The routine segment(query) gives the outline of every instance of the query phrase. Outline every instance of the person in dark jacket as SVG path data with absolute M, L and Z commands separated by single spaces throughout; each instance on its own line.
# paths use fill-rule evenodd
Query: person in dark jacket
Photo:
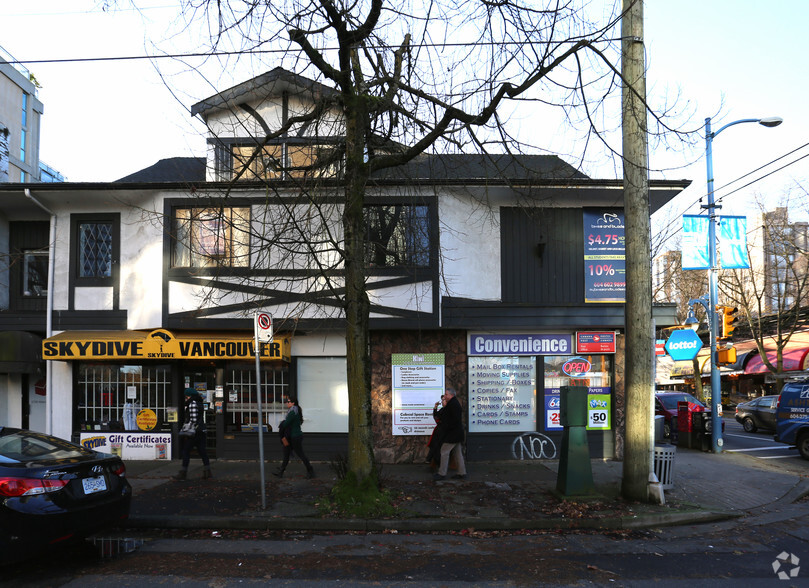
M 303 450 L 303 436 L 301 428 L 303 420 L 303 415 L 302 410 L 297 401 L 290 398 L 284 398 L 288 411 L 284 421 L 279 426 L 279 433 L 281 437 L 288 439 L 288 444 L 283 444 L 283 461 L 280 467 L 273 471 L 273 476 L 282 477 L 293 451 L 303 462 L 307 470 L 307 478 L 314 478 L 315 476 L 313 468 Z
M 440 423 L 443 434 L 440 452 L 440 464 L 438 472 L 434 476 L 434 480 L 442 480 L 446 478 L 449 462 L 451 457 L 456 461 L 458 473 L 452 477 L 462 479 L 466 477 L 466 470 L 463 453 L 464 430 L 462 416 L 462 408 L 456 396 L 455 389 L 447 388 L 442 400 L 444 406 L 439 410 L 434 406 L 434 418 Z
M 186 422 L 190 422 L 194 426 L 195 434 L 191 437 L 180 437 L 181 445 L 182 466 L 175 479 L 186 480 L 191 451 L 195 445 L 203 462 L 203 479 L 212 478 L 209 458 L 206 447 L 206 429 L 203 413 L 204 409 L 202 399 L 198 391 L 188 387 L 185 391 L 185 414 Z

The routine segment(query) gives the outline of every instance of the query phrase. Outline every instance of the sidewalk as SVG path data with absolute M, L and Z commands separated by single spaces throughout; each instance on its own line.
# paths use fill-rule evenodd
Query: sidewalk
M 666 505 L 627 503 L 619 498 L 623 462 L 592 460 L 593 478 L 599 496 L 591 499 L 561 499 L 555 495 L 558 461 L 471 462 L 467 479 L 436 482 L 425 464 L 382 465 L 381 483 L 395 495 L 399 516 L 375 520 L 341 518 L 328 512 L 323 499 L 337 479 L 327 463 L 315 463 L 317 478 L 308 481 L 301 463 L 293 460 L 282 479 L 270 475 L 277 463 L 267 462 L 265 469 L 265 508 L 262 508 L 259 462 L 255 461 L 212 461 L 213 480 L 201 480 L 201 461 L 192 460 L 187 481 L 172 480 L 180 466 L 178 461 L 126 461 L 128 479 L 135 490 L 128 528 L 172 528 L 337 531 L 400 531 L 405 532 L 536 529 L 634 529 L 688 524 L 768 514 L 809 494 L 809 478 L 796 473 L 786 473 L 751 457 L 734 453 L 713 454 L 677 447 L 671 481 L 675 488 L 665 491 Z

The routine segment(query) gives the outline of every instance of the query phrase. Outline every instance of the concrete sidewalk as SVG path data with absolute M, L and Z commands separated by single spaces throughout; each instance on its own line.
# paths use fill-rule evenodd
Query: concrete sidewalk
M 174 528 L 345 531 L 400 531 L 404 532 L 536 529 L 620 529 L 660 527 L 755 516 L 790 516 L 788 506 L 809 493 L 809 466 L 805 474 L 788 472 L 742 454 L 726 453 L 719 455 L 677 447 L 670 479 L 674 488 L 665 491 L 666 505 L 628 503 L 619 499 L 623 462 L 592 460 L 593 477 L 598 494 L 597 498 L 560 500 L 555 494 L 559 461 L 471 462 L 467 479 L 436 482 L 425 464 L 382 465 L 381 472 L 382 487 L 391 491 L 398 510 L 396 517 L 369 520 L 339 517 L 328 510 L 326 497 L 337 478 L 327 463 L 314 463 L 318 477 L 306 480 L 303 465 L 293 460 L 282 479 L 270 475 L 277 463 L 268 461 L 265 470 L 265 495 L 263 508 L 258 461 L 213 460 L 213 480 L 201 480 L 201 461 L 192 460 L 187 481 L 172 480 L 180 466 L 178 461 L 127 461 L 127 475 L 135 491 L 128 526 L 139 528 Z

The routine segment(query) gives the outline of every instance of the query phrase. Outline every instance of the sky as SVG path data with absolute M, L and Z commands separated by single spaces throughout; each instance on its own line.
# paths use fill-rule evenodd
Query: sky
M 645 3 L 645 43 L 648 69 L 647 92 L 651 104 L 673 104 L 692 133 L 690 145 L 672 140 L 667 147 L 650 141 L 652 179 L 688 179 L 693 184 L 653 218 L 653 231 L 680 227 L 682 213 L 699 214 L 699 201 L 706 193 L 704 119 L 711 116 L 713 129 L 739 119 L 781 116 L 784 124 L 772 129 L 753 124 L 736 125 L 720 133 L 713 141 L 713 159 L 717 201 L 723 204 L 719 214 L 751 215 L 761 199 L 772 209 L 791 190 L 795 218 L 807 209 L 805 201 L 799 211 L 797 186 L 809 181 L 809 113 L 805 105 L 809 82 L 805 72 L 805 55 L 809 54 L 809 38 L 804 29 L 809 17 L 809 4 L 802 0 L 775 0 L 767 4 L 750 0 L 683 0 Z M 214 93 L 214 85 L 225 88 L 264 72 L 230 71 L 209 72 L 209 84 L 173 60 L 133 60 L 26 63 L 41 85 L 39 96 L 45 107 L 41 135 L 41 159 L 74 182 L 115 180 L 169 157 L 204 155 L 204 126 L 190 116 L 190 105 Z M 178 0 L 139 0 L 140 12 L 131 9 L 126 0 L 120 1 L 115 9 L 103 11 L 101 0 L 37 0 L 25 3 L 5 1 L 0 6 L 0 46 L 20 61 L 154 55 L 154 40 L 167 47 L 166 38 L 178 29 Z M 187 35 L 173 38 L 178 52 L 196 48 L 196 40 Z M 613 177 L 614 168 L 583 170 L 593 177 Z M 611 0 L 591 0 L 591 5 L 610 7 Z M 722 187 L 750 173 L 743 181 Z

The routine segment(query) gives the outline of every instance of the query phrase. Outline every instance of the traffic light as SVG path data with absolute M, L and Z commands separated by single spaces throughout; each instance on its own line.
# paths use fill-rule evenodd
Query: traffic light
M 722 306 L 722 338 L 730 338 L 735 329 L 739 319 L 736 315 L 738 311 L 738 307 Z
M 737 357 L 736 348 L 732 347 L 728 347 L 730 348 L 717 349 L 717 364 L 723 365 L 726 364 L 732 364 L 737 361 Z

